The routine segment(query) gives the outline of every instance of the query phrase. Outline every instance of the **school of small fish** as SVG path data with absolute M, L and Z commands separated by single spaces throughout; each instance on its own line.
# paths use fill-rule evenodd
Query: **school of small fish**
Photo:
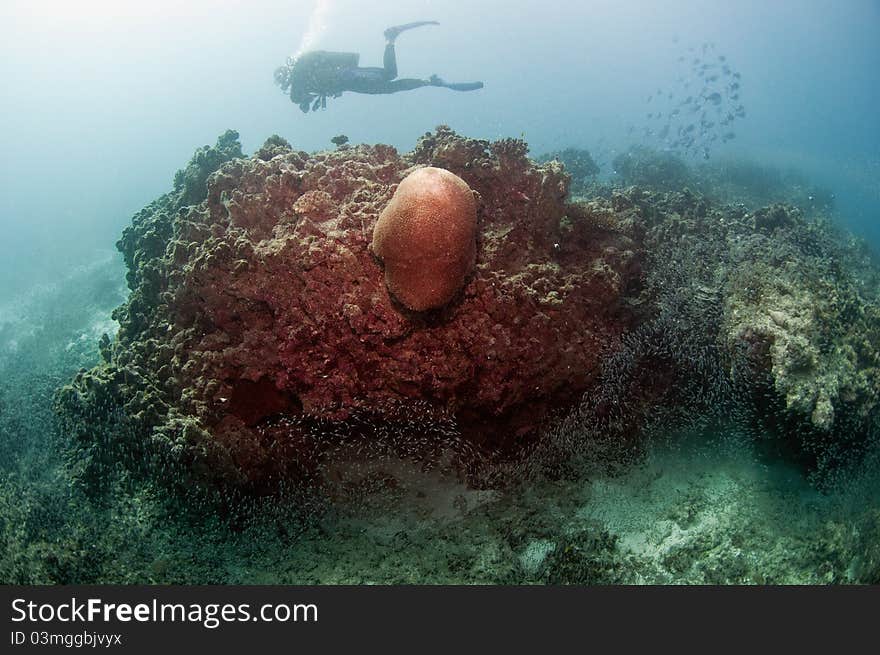
M 658 88 L 646 97 L 645 124 L 640 127 L 631 123 L 626 130 L 628 135 L 656 141 L 658 148 L 684 157 L 709 159 L 713 148 L 737 138 L 732 126 L 739 119 L 746 118 L 746 110 L 741 100 L 741 74 L 730 65 L 726 55 L 716 53 L 714 43 L 707 42 L 699 46 L 689 46 L 686 52 L 677 57 L 677 62 L 685 70 L 669 88 Z

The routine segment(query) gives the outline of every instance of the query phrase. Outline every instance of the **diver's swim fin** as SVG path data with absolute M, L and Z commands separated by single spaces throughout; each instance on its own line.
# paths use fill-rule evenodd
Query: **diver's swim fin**
M 484 86 L 483 82 L 470 82 L 466 83 L 445 83 L 443 87 L 458 91 L 468 91 L 477 90 L 483 88 Z
M 384 31 L 384 35 L 387 41 L 393 42 L 401 32 L 411 29 L 426 25 L 439 25 L 439 22 L 435 21 L 418 21 L 397 26 L 393 26 L 388 28 Z
M 458 91 L 469 91 L 481 89 L 484 85 L 483 82 L 453 83 L 447 83 L 441 78 L 435 74 L 430 76 L 428 81 L 429 85 L 439 87 L 447 88 Z

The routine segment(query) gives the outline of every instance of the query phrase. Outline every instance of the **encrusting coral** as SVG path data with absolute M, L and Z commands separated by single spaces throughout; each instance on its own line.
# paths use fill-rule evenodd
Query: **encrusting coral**
M 373 232 L 372 251 L 382 260 L 385 270 L 385 280 L 391 294 L 405 306 L 414 311 L 437 309 L 449 302 L 462 286 L 475 261 L 476 207 L 472 191 L 462 179 L 446 170 L 433 167 L 416 169 L 402 180 L 389 203 L 380 215 Z
M 567 177 L 558 162 L 535 166 L 521 141 L 490 142 L 466 139 L 445 128 L 422 138 L 414 152 L 402 156 L 389 146 L 362 146 L 310 155 L 294 150 L 274 136 L 254 157 L 229 160 L 209 177 L 203 199 L 193 204 L 178 194 L 167 195 L 143 211 L 123 236 L 121 247 L 142 243 L 129 257 L 131 294 L 128 304 L 116 313 L 121 326 L 108 364 L 82 375 L 61 394 L 62 414 L 85 443 L 80 466 L 100 468 L 119 455 L 101 455 L 122 447 L 128 459 L 148 459 L 138 448 L 175 454 L 209 475 L 257 482 L 312 465 L 312 450 L 329 440 L 302 424 L 316 419 L 336 421 L 336 433 L 350 432 L 352 423 L 368 413 L 370 426 L 401 413 L 401 407 L 453 417 L 464 436 L 486 445 L 515 441 L 537 430 L 552 410 L 577 401 L 599 369 L 602 351 L 631 321 L 625 298 L 635 287 L 640 273 L 638 247 L 623 233 L 595 235 L 587 221 L 566 221 Z M 386 288 L 385 274 L 369 247 L 378 218 L 415 166 L 444 168 L 464 181 L 454 187 L 465 215 L 477 211 L 476 261 L 456 301 L 426 315 L 403 311 Z M 95 424 L 96 394 L 108 397 L 123 425 L 107 431 L 134 435 L 95 450 L 89 433 Z M 464 256 L 454 263 L 455 279 L 441 295 L 458 286 L 471 266 L 470 233 L 466 222 L 455 240 Z M 297 423 L 275 424 L 279 416 Z
M 625 435 L 638 435 L 640 418 L 661 402 L 687 408 L 699 393 L 702 406 L 722 406 L 723 394 L 744 380 L 747 394 L 774 396 L 757 403 L 757 419 L 778 411 L 825 436 L 809 441 L 841 441 L 844 432 L 864 441 L 877 432 L 877 373 L 880 368 L 876 300 L 859 292 L 850 276 L 827 262 L 835 247 L 799 217 L 716 206 L 693 192 L 655 193 L 633 187 L 589 202 L 569 203 L 568 177 L 559 162 L 534 163 L 521 140 L 486 141 L 464 138 L 441 126 L 405 155 L 386 145 L 361 145 L 307 155 L 275 135 L 252 157 L 242 157 L 234 131 L 199 152 L 168 193 L 137 214 L 119 242 L 129 268 L 130 299 L 114 313 L 121 327 L 101 366 L 82 372 L 58 394 L 58 413 L 74 443 L 71 458 L 81 479 L 96 487 L 119 464 L 152 476 L 174 463 L 198 478 L 262 489 L 286 479 L 326 474 L 345 439 L 359 452 L 393 441 L 414 456 L 462 441 L 489 450 L 518 448 L 535 440 L 558 410 L 579 407 L 575 429 L 617 417 Z M 425 195 L 425 175 L 454 181 L 430 201 L 450 240 L 437 250 L 435 223 L 404 239 L 406 206 Z M 422 267 L 414 279 L 405 256 L 409 243 Z M 422 287 L 419 275 L 443 282 Z M 806 360 L 794 362 L 798 343 Z M 722 382 L 704 383 L 709 373 Z

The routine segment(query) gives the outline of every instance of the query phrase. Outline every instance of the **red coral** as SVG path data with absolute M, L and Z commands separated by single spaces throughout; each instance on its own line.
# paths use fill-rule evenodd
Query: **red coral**
M 582 227 L 583 220 L 563 220 L 567 212 L 565 175 L 557 165 L 537 166 L 523 156 L 498 159 L 486 142 L 464 139 L 447 130 L 423 139 L 413 154 L 403 156 L 385 146 L 364 146 L 308 156 L 293 152 L 265 161 L 256 157 L 229 163 L 209 178 L 207 200 L 181 213 L 168 257 L 163 326 L 156 337 L 172 346 L 175 358 L 167 373 L 180 413 L 197 418 L 248 474 L 258 478 L 274 456 L 260 427 L 269 417 L 306 415 L 345 419 L 357 411 L 379 412 L 398 403 L 426 403 L 453 416 L 467 435 L 496 443 L 527 438 L 552 409 L 577 401 L 596 376 L 602 354 L 631 321 L 622 296 L 637 268 L 639 247 L 622 235 L 597 233 Z M 390 216 L 417 202 L 438 212 L 425 217 L 427 229 L 404 240 L 420 265 L 413 277 L 426 276 L 430 264 L 447 280 L 437 292 L 401 280 L 392 240 L 373 239 L 375 249 L 384 259 L 394 295 L 416 309 L 435 305 L 462 286 L 459 299 L 428 315 L 404 315 L 394 304 L 370 246 L 379 215 Z M 432 174 L 457 181 L 431 195 L 421 181 Z M 407 223 L 396 218 L 387 230 L 390 239 Z M 424 166 L 448 167 L 441 174 Z
M 381 213 L 373 233 L 372 251 L 384 262 L 386 285 L 393 296 L 410 310 L 419 311 L 439 308 L 447 304 L 460 289 L 475 262 L 476 207 L 472 191 L 461 178 L 445 169 L 426 166 L 409 174 L 399 185 L 390 202 Z

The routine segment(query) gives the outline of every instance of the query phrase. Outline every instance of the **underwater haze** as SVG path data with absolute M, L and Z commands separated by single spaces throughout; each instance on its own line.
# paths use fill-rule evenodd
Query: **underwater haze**
M 5 29 L 0 66 L 4 83 L 2 119 L 5 134 L 0 211 L 4 232 L 0 253 L 3 282 L 1 301 L 37 282 L 49 282 L 112 247 L 130 215 L 167 187 L 172 174 L 194 149 L 231 127 L 239 131 L 246 153 L 276 132 L 304 151 L 328 147 L 333 136 L 343 132 L 355 143 L 386 143 L 409 150 L 419 135 L 441 123 L 475 138 L 524 137 L 534 154 L 580 146 L 606 158 L 602 173 L 609 174 L 613 154 L 631 145 L 630 124 L 640 137 L 651 108 L 644 100 L 658 88 L 671 89 L 680 75 L 691 73 L 676 58 L 709 42 L 742 76 L 742 101 L 748 115 L 736 124 L 736 139 L 712 150 L 711 156 L 742 155 L 782 168 L 794 167 L 834 193 L 841 219 L 857 233 L 880 245 L 880 120 L 880 2 L 801 0 L 724 2 L 679 0 L 659 2 L 480 0 L 475 2 L 381 1 L 366 4 L 352 0 L 139 2 L 10 0 L 0 8 Z M 468 95 L 432 88 L 385 96 L 348 94 L 330 102 L 327 110 L 303 115 L 272 82 L 272 71 L 306 42 L 310 48 L 359 52 L 362 66 L 381 66 L 384 28 L 411 20 L 438 20 L 440 24 L 403 34 L 397 43 L 399 74 L 423 78 L 435 72 L 449 80 L 483 80 L 486 88 Z
M 79 0 L 6 0 L 0 5 L 3 145 L 0 219 L 0 583 L 346 583 L 805 584 L 880 583 L 880 3 L 876 0 L 630 0 Z M 463 222 L 461 269 L 442 304 L 409 305 L 371 226 L 393 208 L 415 166 L 443 167 L 465 190 L 462 210 L 439 214 Z M 382 67 L 386 28 L 415 21 L 438 21 L 405 30 L 395 39 L 399 77 L 484 86 L 460 91 L 431 85 L 391 94 L 346 93 L 294 102 L 275 71 L 313 50 L 359 53 L 361 67 Z

